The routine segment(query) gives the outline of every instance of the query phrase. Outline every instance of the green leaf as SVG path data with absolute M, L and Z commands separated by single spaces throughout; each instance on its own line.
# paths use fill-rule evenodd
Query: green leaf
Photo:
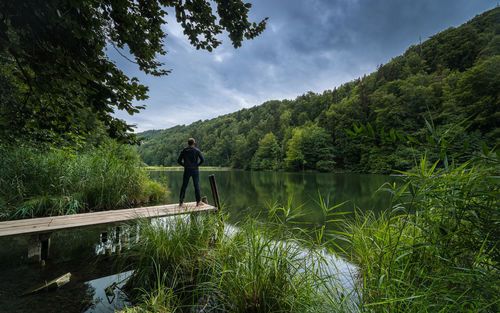
M 426 134 L 426 138 L 427 142 L 431 144 L 432 145 L 436 145 L 435 141 L 434 140 L 431 136 L 427 135 Z
M 344 129 L 346 133 L 350 135 L 351 136 L 356 136 L 356 134 L 352 131 L 348 129 Z
M 418 144 L 420 144 L 420 142 L 415 138 L 411 136 L 407 136 L 408 140 L 413 143 Z
M 406 142 L 405 137 L 402 135 L 397 131 L 395 131 L 395 133 L 398 139 L 402 142 Z
M 371 124 L 368 121 L 367 126 L 367 128 L 370 134 L 374 139 L 375 137 L 375 132 Z
M 428 123 L 427 119 L 424 120 L 427 127 L 429 131 L 432 135 L 435 135 L 434 129 L 433 128 L 429 122 Z
M 470 145 L 470 138 L 467 138 L 464 144 L 464 151 L 468 150 L 468 149 Z
M 396 140 L 396 137 L 394 128 L 391 128 L 390 133 L 390 137 L 393 142 L 397 141 Z
M 481 142 L 482 150 L 482 151 L 485 156 L 489 156 L 489 150 L 485 142 L 483 141 Z
M 353 122 L 353 126 L 355 133 L 359 134 L 362 130 L 362 129 L 355 124 Z
M 386 137 L 385 130 L 383 127 L 380 131 L 380 136 L 383 141 L 387 138 L 384 137 Z

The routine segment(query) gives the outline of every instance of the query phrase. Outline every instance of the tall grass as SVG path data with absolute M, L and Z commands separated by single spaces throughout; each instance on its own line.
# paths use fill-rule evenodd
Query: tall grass
M 129 293 L 142 307 L 144 302 L 141 298 L 146 294 L 150 299 L 156 294 L 155 283 L 160 275 L 165 285 L 171 286 L 175 297 L 179 300 L 177 309 L 185 312 L 345 312 L 343 301 L 347 295 L 337 291 L 343 289 L 324 267 L 328 265 L 323 255 L 316 249 L 304 249 L 297 238 L 284 235 L 285 229 L 280 227 L 269 227 L 251 219 L 240 224 L 237 228 L 226 226 L 224 233 L 215 240 L 215 235 L 220 232 L 220 216 L 201 215 L 194 218 L 173 218 L 166 221 L 141 224 L 140 240 L 129 256 L 126 263 L 136 270 L 128 283 L 130 289 Z M 162 269 L 161 273 L 156 271 L 158 267 Z
M 136 306 L 128 308 L 127 306 L 121 313 L 159 313 L 157 312 L 166 313 L 173 313 L 178 311 L 179 305 L 177 296 L 174 293 L 172 288 L 165 285 L 166 280 L 165 276 L 167 272 L 162 271 L 161 267 L 155 264 L 156 274 L 156 281 L 152 289 L 147 290 L 145 289 L 140 289 L 141 293 L 138 298 L 140 304 Z
M 160 278 L 179 292 L 197 283 L 203 268 L 202 258 L 209 257 L 208 252 L 212 244 L 218 221 L 211 217 L 206 216 L 202 218 L 195 217 L 188 219 L 184 217 L 179 217 L 160 219 L 151 221 L 147 220 L 139 222 L 140 230 L 139 241 L 127 256 L 135 262 L 129 264 L 134 268 L 134 273 L 128 283 L 136 288 L 151 290 Z
M 320 291 L 326 277 L 321 277 L 319 269 L 319 256 L 300 249 L 292 239 L 275 241 L 275 236 L 267 230 L 258 228 L 255 221 L 249 221 L 238 230 L 235 235 L 225 239 L 221 248 L 216 251 L 216 262 L 211 262 L 213 276 L 208 286 L 211 291 L 216 294 L 221 306 L 228 312 L 327 312 L 332 309 L 328 300 Z
M 459 166 L 438 170 L 423 157 L 419 172 L 410 174 L 408 182 L 402 186 L 391 188 L 395 196 L 405 195 L 406 200 L 399 203 L 393 209 L 377 216 L 371 212 L 357 212 L 353 220 L 346 222 L 346 229 L 351 235 L 347 237 L 350 242 L 350 258 L 360 266 L 364 308 L 376 312 L 499 312 L 500 277 L 498 251 L 500 226 L 499 211 L 498 166 L 476 160 Z
M 68 214 L 109 209 L 125 208 L 142 203 L 162 201 L 166 195 L 165 187 L 150 179 L 146 171 L 142 167 L 138 157 L 134 150 L 130 147 L 118 144 L 112 141 L 108 141 L 99 147 L 83 152 L 74 152 L 61 149 L 45 149 L 29 147 L 0 147 L 0 213 L 2 219 L 8 219 Z

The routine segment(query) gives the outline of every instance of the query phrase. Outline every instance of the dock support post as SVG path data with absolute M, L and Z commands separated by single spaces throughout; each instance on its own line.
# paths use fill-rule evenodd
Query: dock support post
M 120 234 L 121 228 L 122 227 L 118 226 L 115 228 L 115 232 L 114 243 L 119 243 L 120 238 Z
M 50 245 L 50 239 L 51 233 L 43 233 L 45 234 L 32 235 L 29 240 L 28 247 L 28 260 L 35 262 L 39 262 L 48 260 Z
M 100 238 L 102 243 L 106 243 L 108 240 L 108 233 L 106 232 L 102 232 L 100 236 L 102 238 Z

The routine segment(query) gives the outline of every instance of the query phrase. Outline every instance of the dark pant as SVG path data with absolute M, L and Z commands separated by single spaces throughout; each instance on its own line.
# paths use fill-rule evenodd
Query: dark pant
M 198 169 L 193 169 L 185 168 L 184 170 L 183 181 L 180 193 L 180 201 L 178 202 L 183 202 L 184 200 L 186 189 L 189 182 L 189 180 L 192 176 L 195 192 L 196 201 L 199 202 L 201 201 L 199 182 L 199 173 Z

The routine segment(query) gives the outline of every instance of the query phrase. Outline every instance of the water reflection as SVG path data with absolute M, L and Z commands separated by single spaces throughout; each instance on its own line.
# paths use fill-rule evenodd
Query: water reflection
M 292 206 L 296 207 L 302 205 L 308 214 L 304 217 L 304 222 L 318 222 L 322 217 L 321 210 L 317 203 L 318 199 L 318 192 L 329 201 L 330 205 L 348 201 L 346 205 L 341 208 L 342 211 L 353 211 L 355 206 L 363 210 L 372 210 L 379 211 L 390 207 L 390 198 L 388 194 L 375 192 L 386 182 L 393 183 L 398 177 L 382 175 L 347 173 L 339 174 L 306 172 L 306 173 L 231 171 L 219 171 L 215 173 L 220 196 L 230 214 L 230 222 L 234 223 L 240 221 L 248 215 L 254 215 L 262 210 L 267 208 L 276 202 L 283 204 L 290 199 Z M 182 181 L 182 171 L 156 171 L 151 173 L 152 177 L 167 185 L 171 192 L 167 202 L 176 203 Z M 208 200 L 212 202 L 208 176 L 211 172 L 201 171 L 200 176 L 200 183 L 203 195 L 209 195 Z M 188 186 L 187 197 L 186 201 L 195 201 L 192 186 Z
M 49 257 L 44 266 L 28 263 L 27 256 L 27 251 L 29 236 L 18 236 L 10 238 L 0 238 L 0 312 L 112 312 L 116 309 L 121 309 L 127 304 L 119 288 L 130 272 L 116 274 L 119 270 L 116 266 L 117 255 L 130 247 L 130 241 L 136 239 L 136 226 L 120 225 L 119 230 L 115 225 L 107 227 L 95 227 L 62 231 L 52 234 Z M 34 294 L 22 296 L 24 292 L 62 275 L 69 272 L 72 274 L 70 282 L 56 290 L 44 291 Z M 114 283 L 115 297 L 106 297 L 105 289 Z M 103 241 L 103 234 L 108 238 Z
M 132 242 L 136 243 L 139 239 L 139 232 L 138 225 L 120 225 L 122 226 L 110 227 L 105 232 L 101 232 L 100 237 L 99 243 L 95 245 L 95 255 L 107 255 L 120 254 L 123 249 L 127 250 L 131 248 Z
M 121 289 L 125 284 L 128 278 L 132 275 L 133 271 L 127 271 L 127 272 L 111 275 L 93 280 L 87 282 L 88 287 L 96 291 L 93 296 L 93 304 L 84 313 L 105 313 L 112 312 L 123 309 L 126 305 L 130 305 Z

